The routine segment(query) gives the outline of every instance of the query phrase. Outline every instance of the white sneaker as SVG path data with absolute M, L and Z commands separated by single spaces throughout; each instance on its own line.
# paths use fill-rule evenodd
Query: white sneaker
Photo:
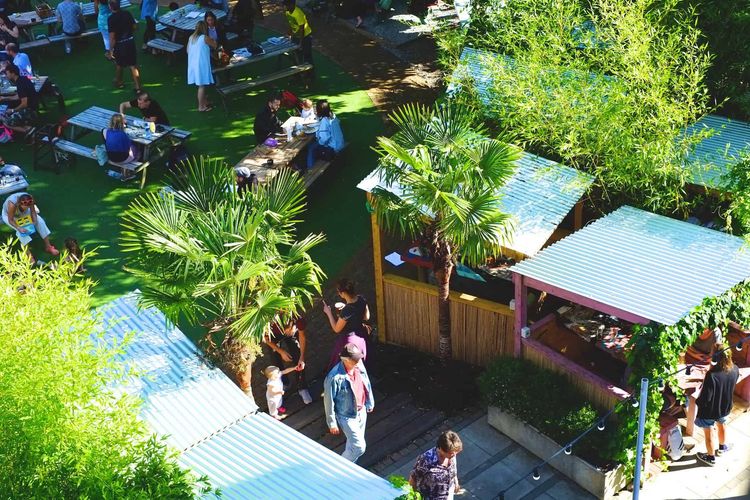
M 66 54 L 70 54 L 72 50 L 71 43 L 66 41 L 65 44 L 65 52 Z
M 301 397 L 303 400 L 304 404 L 308 405 L 312 402 L 312 398 L 308 390 L 306 389 L 301 389 L 297 392 Z

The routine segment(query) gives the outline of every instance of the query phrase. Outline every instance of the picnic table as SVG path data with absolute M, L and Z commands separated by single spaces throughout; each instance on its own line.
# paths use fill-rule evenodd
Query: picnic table
M 133 117 L 127 116 L 125 131 L 132 141 L 144 147 L 143 162 L 151 160 L 152 150 L 161 142 L 167 138 L 174 129 L 172 126 L 158 125 L 154 133 L 149 130 L 147 122 Z M 71 127 L 70 136 L 72 142 L 92 131 L 100 132 L 104 129 L 108 128 L 111 117 L 118 112 L 95 106 L 93 106 L 67 120 Z
M 280 144 L 276 147 L 270 147 L 263 144 L 258 145 L 247 155 L 235 165 L 235 168 L 240 167 L 247 167 L 257 178 L 260 184 L 264 184 L 268 182 L 272 179 L 279 173 L 280 169 L 289 167 L 292 162 L 306 147 L 312 143 L 315 138 L 314 134 L 304 134 L 292 138 L 290 142 L 285 135 L 280 135 L 275 138 Z M 269 160 L 272 160 L 272 164 L 268 164 Z
M 225 66 L 212 68 L 214 74 L 226 71 L 264 60 L 275 56 L 279 56 L 289 52 L 293 52 L 300 49 L 300 45 L 291 41 L 291 39 L 284 37 L 273 37 L 259 44 L 264 52 L 253 55 L 247 47 L 235 49 L 229 63 Z
M 194 31 L 198 22 L 203 20 L 206 12 L 210 10 L 215 14 L 218 21 L 224 19 L 227 13 L 220 9 L 211 9 L 200 7 L 194 4 L 189 4 L 172 11 L 171 11 L 159 17 L 158 21 L 172 32 L 171 40 L 175 41 L 179 32 L 189 35 Z
M 8 96 L 15 95 L 17 91 L 16 87 L 8 80 L 4 77 L 0 77 L 0 96 Z M 36 93 L 40 93 L 44 85 L 48 81 L 48 76 L 31 76 L 30 79 L 34 85 Z
M 35 11 L 30 11 L 11 14 L 8 18 L 18 26 L 20 34 L 24 35 L 26 40 L 33 40 L 32 27 L 43 24 L 50 26 L 50 33 L 53 25 L 57 23 L 56 13 L 53 9 L 50 16 L 40 18 L 39 14 Z M 81 3 L 84 19 L 95 16 L 94 2 Z M 121 0 L 120 5 L 121 9 L 125 9 L 131 6 L 130 0 Z

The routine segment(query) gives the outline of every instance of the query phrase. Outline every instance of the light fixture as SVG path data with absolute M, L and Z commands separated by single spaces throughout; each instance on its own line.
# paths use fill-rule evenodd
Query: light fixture
M 635 397 L 631 397 L 631 403 L 632 407 L 637 408 L 639 405 L 639 400 Z
M 685 368 L 685 374 L 689 376 L 691 373 L 692 369 L 692 365 L 691 364 L 687 364 Z
M 666 386 L 666 384 L 663 378 L 659 378 L 657 381 L 657 387 L 659 391 L 664 391 Z
M 710 362 L 711 365 L 713 366 L 717 365 L 719 356 L 719 353 L 716 353 L 712 355 Z
M 743 347 L 743 342 L 738 342 L 736 346 L 736 350 L 738 351 L 742 351 Z
M 597 429 L 602 432 L 605 428 L 605 420 L 603 419 L 599 421 L 597 425 Z
M 539 480 L 541 476 L 539 471 L 538 468 L 534 468 L 532 474 L 532 478 L 536 481 L 538 481 Z
M 569 444 L 566 448 L 565 446 L 564 453 L 567 455 L 571 455 L 572 453 L 572 446 L 570 445 Z

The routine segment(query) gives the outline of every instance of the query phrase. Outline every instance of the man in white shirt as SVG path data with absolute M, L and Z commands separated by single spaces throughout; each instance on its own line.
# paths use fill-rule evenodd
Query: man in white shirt
M 6 52 L 12 60 L 14 65 L 18 67 L 21 76 L 31 77 L 33 76 L 33 72 L 30 60 L 27 54 L 19 52 L 18 47 L 15 43 L 10 43 L 6 45 Z

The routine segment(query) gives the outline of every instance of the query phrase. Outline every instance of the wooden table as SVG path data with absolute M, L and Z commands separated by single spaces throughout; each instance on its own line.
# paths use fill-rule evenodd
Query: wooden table
M 287 141 L 286 135 L 275 138 L 279 141 L 279 146 L 272 148 L 262 144 L 257 146 L 239 162 L 234 167 L 245 167 L 255 174 L 260 184 L 268 182 L 276 176 L 281 168 L 287 168 L 290 164 L 315 138 L 315 134 L 294 136 L 291 141 Z M 269 159 L 273 160 L 273 166 L 269 167 L 267 163 Z
M 174 11 L 171 11 L 159 17 L 158 21 L 168 29 L 172 31 L 171 41 L 175 41 L 179 32 L 182 32 L 189 36 L 195 29 L 198 22 L 204 20 L 205 13 L 210 10 L 214 13 L 219 21 L 226 17 L 227 13 L 220 9 L 211 9 L 199 7 L 193 4 L 188 4 Z M 193 15 L 196 17 L 187 17 Z
M 0 96 L 8 96 L 15 95 L 17 92 L 16 87 L 8 80 L 4 78 L 0 78 Z M 35 91 L 39 94 L 42 88 L 49 78 L 46 76 L 36 76 L 34 77 L 29 77 L 33 84 L 34 82 Z
M 265 41 L 260 44 L 265 53 L 247 56 L 237 54 L 241 53 L 241 49 L 234 50 L 234 55 L 232 56 L 228 65 L 221 67 L 217 67 L 212 70 L 214 74 L 226 71 L 270 58 L 275 56 L 279 56 L 289 52 L 293 52 L 300 49 L 300 45 L 292 42 L 290 39 L 285 39 L 285 42 L 275 44 L 268 41 Z
M 109 127 L 109 123 L 112 115 L 118 112 L 94 106 L 68 119 L 68 122 L 71 126 L 70 137 L 73 142 L 78 138 L 92 131 L 99 132 Z M 152 149 L 169 136 L 174 128 L 169 126 L 162 125 L 158 125 L 159 131 L 153 133 L 144 131 L 143 127 L 133 127 L 134 122 L 143 120 L 128 116 L 125 130 L 132 141 L 143 146 L 144 150 L 142 161 L 150 161 Z
M 39 25 L 53 25 L 57 23 L 56 11 L 52 10 L 52 15 L 44 18 L 40 18 L 36 11 L 30 11 L 12 14 L 9 17 L 11 21 L 18 25 L 20 33 L 24 35 L 27 40 L 33 40 L 32 27 Z M 85 19 L 95 15 L 94 2 L 82 3 L 82 12 Z M 121 0 L 120 5 L 120 9 L 125 9 L 131 6 L 130 0 Z

